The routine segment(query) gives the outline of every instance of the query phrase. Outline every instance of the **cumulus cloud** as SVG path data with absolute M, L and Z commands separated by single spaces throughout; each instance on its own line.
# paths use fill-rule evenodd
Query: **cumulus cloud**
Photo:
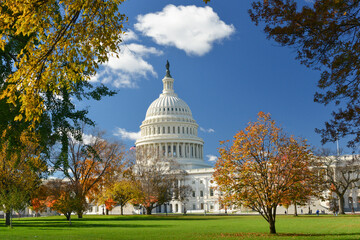
M 146 78 L 150 75 L 157 77 L 157 75 L 153 67 L 146 59 L 151 55 L 160 56 L 163 52 L 153 47 L 148 47 L 140 44 L 134 43 L 130 43 L 128 44 L 123 44 L 120 46 L 121 50 L 117 57 L 115 54 L 110 55 L 107 63 L 103 64 L 101 69 L 96 75 L 91 78 L 91 82 L 100 82 L 106 84 L 111 84 L 118 88 L 133 88 L 137 87 L 137 82 L 142 78 Z M 128 41 L 132 40 L 137 39 L 136 34 L 132 31 L 130 29 L 124 37 L 124 41 Z
M 125 43 L 126 42 L 133 40 L 138 40 L 138 36 L 135 33 L 135 32 L 130 29 L 129 29 L 122 35 L 122 39 Z
M 215 130 L 211 128 L 207 129 L 206 129 L 202 127 L 200 127 L 200 131 L 208 133 L 214 133 L 215 131 Z
M 202 56 L 210 51 L 214 43 L 228 37 L 236 31 L 233 25 L 228 25 L 220 19 L 218 15 L 214 12 L 212 8 L 208 6 L 204 7 L 198 7 L 193 5 L 189 6 L 176 6 L 169 4 L 162 11 L 138 16 L 137 19 L 138 22 L 134 25 L 136 30 L 140 31 L 145 35 L 152 38 L 158 45 L 173 46 L 185 51 L 189 55 L 193 55 Z
M 131 140 L 136 141 L 141 136 L 140 131 L 138 132 L 132 132 L 125 130 L 127 129 L 121 128 L 117 128 L 115 133 L 112 135 L 119 136 L 121 139 L 126 140 Z
M 206 157 L 207 157 L 209 162 L 213 162 L 217 161 L 218 157 L 214 155 L 206 155 Z

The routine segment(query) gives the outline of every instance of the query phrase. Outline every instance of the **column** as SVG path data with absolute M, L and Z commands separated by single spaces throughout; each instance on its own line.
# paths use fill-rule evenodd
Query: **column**
M 179 158 L 180 157 L 179 144 L 180 143 L 176 143 L 176 157 Z
M 207 200 L 209 196 L 208 197 L 209 191 L 209 183 L 208 178 L 205 178 L 204 181 L 205 181 L 204 196 Z
M 356 185 L 352 190 L 353 205 L 355 210 L 358 208 L 358 204 L 357 197 L 358 189 Z
M 165 145 L 165 156 L 168 157 L 168 146 L 166 142 Z
M 188 158 L 192 157 L 190 155 L 190 144 L 186 144 L 188 145 L 187 153 L 188 151 Z
M 185 143 L 182 143 L 182 157 L 185 158 Z
M 171 157 L 175 156 L 174 155 L 173 148 L 173 143 L 171 143 L 171 149 L 170 154 L 171 152 Z
M 344 206 L 345 208 L 349 208 L 349 200 L 348 195 L 349 194 L 345 193 L 344 198 Z

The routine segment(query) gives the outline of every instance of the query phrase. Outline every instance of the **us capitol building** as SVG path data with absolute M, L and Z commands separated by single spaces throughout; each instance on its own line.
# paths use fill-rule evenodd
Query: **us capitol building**
M 135 142 L 136 148 L 140 148 L 151 149 L 156 151 L 162 153 L 163 157 L 176 161 L 187 174 L 182 184 L 191 186 L 192 192 L 189 197 L 189 201 L 185 203 L 186 207 L 188 213 L 194 212 L 215 211 L 219 211 L 218 197 L 215 193 L 211 181 L 214 170 L 210 165 L 206 164 L 203 158 L 203 148 L 204 142 L 202 138 L 198 137 L 198 125 L 194 119 L 191 111 L 186 102 L 179 98 L 174 89 L 174 80 L 170 73 L 168 61 L 166 67 L 166 76 L 162 79 L 163 85 L 163 90 L 159 97 L 151 103 L 146 113 L 146 116 L 140 127 L 141 131 L 141 137 Z M 182 203 L 173 200 L 170 204 L 170 212 L 177 213 L 183 212 L 184 208 Z M 158 206 L 153 212 L 165 212 L 165 206 Z

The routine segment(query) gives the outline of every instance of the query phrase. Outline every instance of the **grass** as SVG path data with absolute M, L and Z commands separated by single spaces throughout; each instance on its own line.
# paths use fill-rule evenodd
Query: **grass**
M 86 216 L 82 219 L 78 219 L 74 217 L 72 226 L 69 226 L 64 216 L 14 219 L 13 224 L 14 228 L 0 227 L 0 239 L 46 239 L 55 240 L 62 239 L 66 240 L 79 239 L 93 240 L 98 239 L 360 239 L 360 215 L 348 215 L 335 217 L 330 215 L 318 216 L 302 216 L 298 217 L 288 216 L 278 216 L 276 226 L 278 234 L 274 235 L 268 234 L 268 223 L 259 216 L 184 216 L 176 215 L 174 216 Z M 4 225 L 4 221 L 1 219 L 0 224 Z

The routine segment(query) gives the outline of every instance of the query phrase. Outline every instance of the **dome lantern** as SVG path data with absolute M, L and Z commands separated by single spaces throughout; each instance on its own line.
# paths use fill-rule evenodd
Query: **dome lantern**
M 171 77 L 169 68 L 170 66 L 169 61 L 167 61 L 166 68 L 166 74 L 162 81 L 163 81 L 163 91 L 162 93 L 166 95 L 175 95 L 174 90 L 173 83 L 174 85 L 174 79 Z

